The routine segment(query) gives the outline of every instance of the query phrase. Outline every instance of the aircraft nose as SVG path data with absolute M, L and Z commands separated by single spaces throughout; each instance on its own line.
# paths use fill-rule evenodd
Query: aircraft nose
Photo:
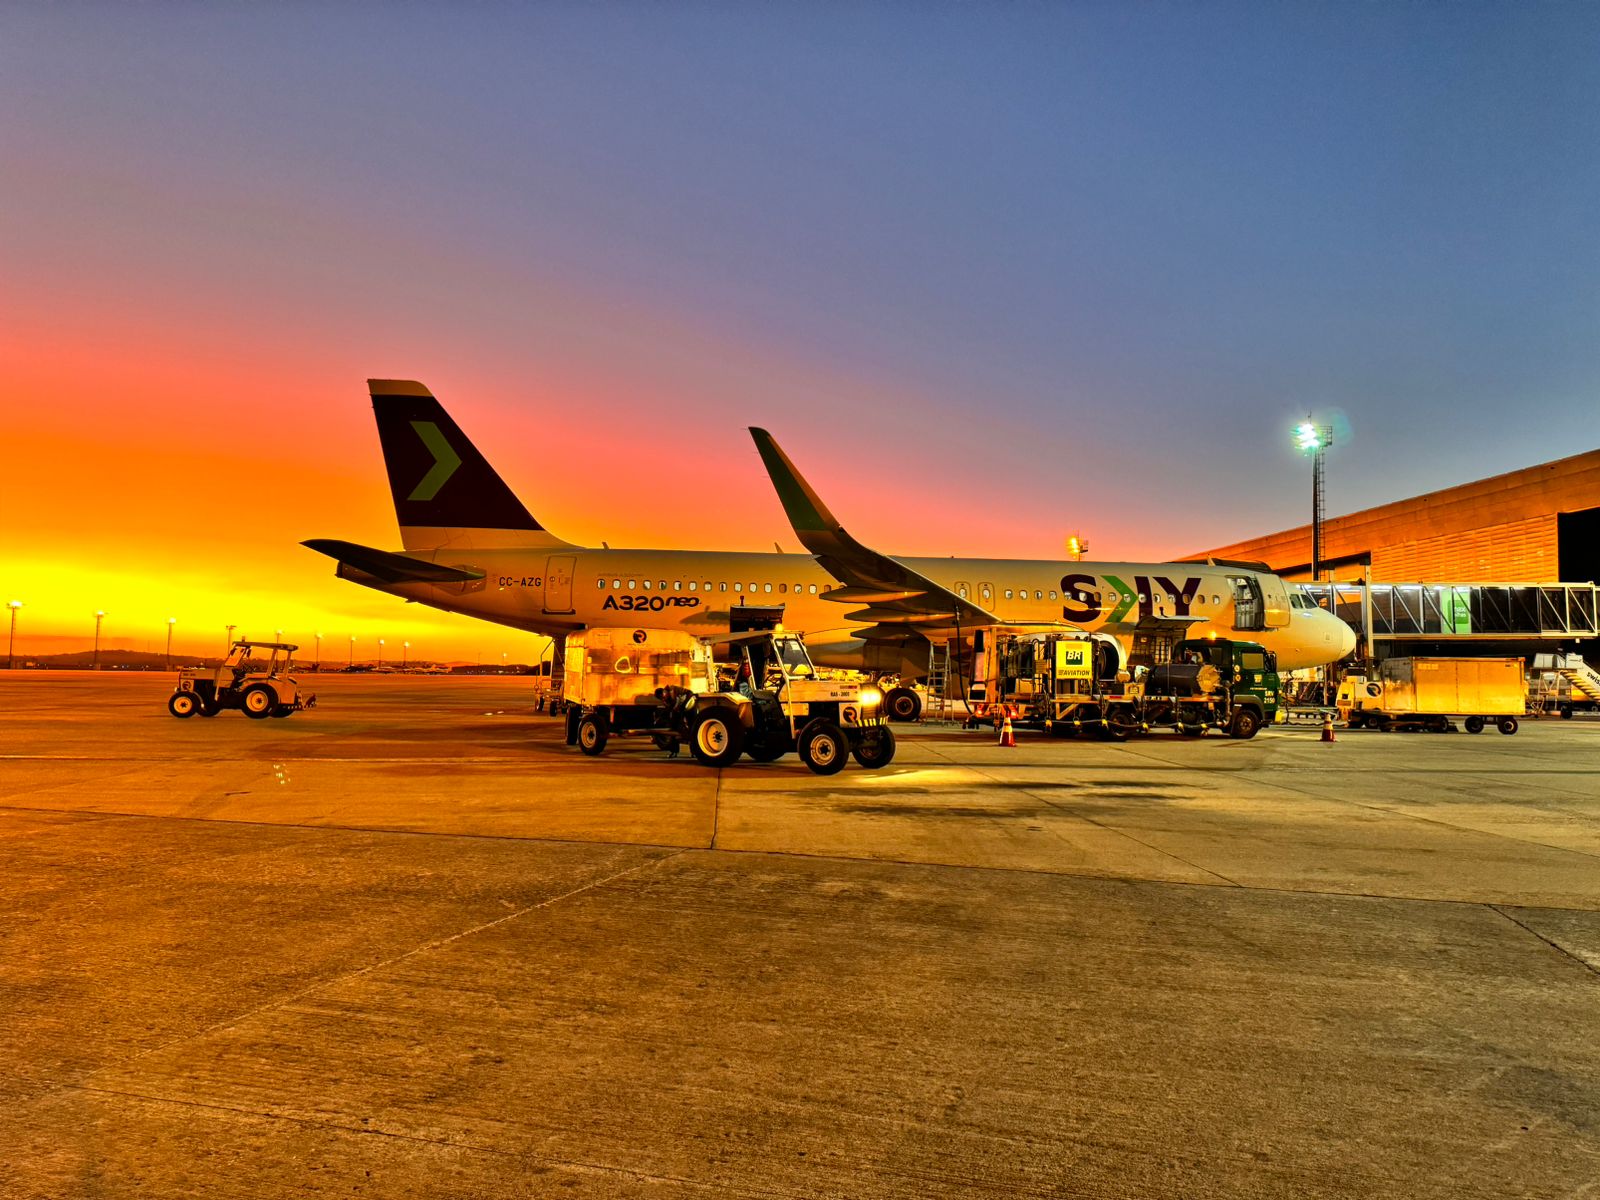
M 1355 632 L 1347 623 L 1337 616 L 1331 613 L 1326 613 L 1325 618 L 1333 623 L 1336 627 L 1334 631 L 1334 637 L 1337 648 L 1337 658 L 1342 659 L 1354 651 L 1357 643 L 1357 637 Z

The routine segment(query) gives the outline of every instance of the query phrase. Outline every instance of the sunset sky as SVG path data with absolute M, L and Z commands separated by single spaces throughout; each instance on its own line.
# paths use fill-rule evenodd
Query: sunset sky
M 1600 434 L 1600 5 L 835 4 L 257 5 L 13 3 L 0 14 L 0 600 L 20 599 L 19 653 L 81 648 L 105 608 L 105 645 L 160 649 L 171 616 L 181 651 L 219 651 L 225 626 L 323 644 L 327 658 L 410 639 L 417 658 L 536 658 L 533 638 L 341 584 L 305 537 L 398 545 L 364 381 L 370 376 L 424 380 L 548 528 L 575 542 L 734 549 L 797 548 L 743 427 L 768 426 L 858 537 L 891 553 L 1051 557 L 1079 530 L 1096 558 L 1166 558 L 1305 521 L 1310 470 L 1290 449 L 1290 427 L 1309 410 L 1340 423 L 1327 488 L 1335 514 L 1595 448 Z

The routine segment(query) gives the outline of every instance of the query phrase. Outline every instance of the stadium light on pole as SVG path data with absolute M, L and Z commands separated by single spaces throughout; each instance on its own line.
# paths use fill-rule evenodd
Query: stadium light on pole
M 382 669 L 383 660 L 382 657 L 385 644 L 385 639 L 380 638 L 377 643 L 378 647 L 376 665 L 378 670 Z
M 92 665 L 93 670 L 99 670 L 99 651 L 102 620 L 106 614 L 103 610 L 96 610 L 95 615 L 95 629 Z
M 408 640 L 403 642 L 402 661 L 402 669 L 404 670 L 408 664 L 408 654 L 410 643 Z
M 176 622 L 176 617 L 169 617 L 167 624 L 167 632 L 165 658 L 165 668 L 170 670 L 171 666 L 172 640 L 174 627 Z
M 1296 426 L 1294 433 L 1296 449 L 1313 459 L 1313 480 L 1311 540 L 1311 577 L 1314 582 L 1320 579 L 1322 559 L 1322 527 L 1324 504 L 1324 463 L 1326 450 L 1333 444 L 1333 426 L 1315 424 L 1308 413 L 1307 419 Z
M 351 635 L 349 639 L 350 652 L 349 660 L 347 666 L 349 668 L 353 668 L 353 656 L 356 639 L 355 635 Z
M 320 631 L 315 633 L 315 669 L 320 671 L 320 644 L 323 636 Z
M 237 626 L 236 624 L 228 624 L 225 626 L 226 634 L 225 656 L 231 651 L 233 642 L 233 632 Z
M 10 611 L 10 627 L 8 647 L 8 670 L 15 670 L 14 649 L 15 635 L 18 611 L 23 605 L 20 600 L 12 600 L 7 603 Z

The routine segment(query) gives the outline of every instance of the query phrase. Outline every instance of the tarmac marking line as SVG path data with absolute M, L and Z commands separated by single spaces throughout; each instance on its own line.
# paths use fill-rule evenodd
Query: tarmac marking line
M 1516 918 L 1499 905 L 1491 903 L 1485 906 L 1550 947 L 1591 974 L 1600 975 L 1600 968 L 1590 963 Z
M 1141 846 L 1165 858 L 1169 858 L 1221 881 L 1230 887 L 1239 887 L 1239 883 L 1219 873 L 1152 845 L 1122 830 L 1115 828 L 1027 788 L 1021 788 L 1022 793 L 1054 809 Z M 977 768 L 966 766 L 972 773 L 991 783 L 1003 782 Z
M 261 1014 L 288 1006 L 324 989 L 341 985 L 420 954 L 494 928 L 521 917 L 625 877 L 660 865 L 684 853 L 684 848 L 673 848 L 671 852 L 587 882 L 494 919 L 426 942 L 401 953 L 342 974 L 319 981 L 290 995 L 272 1000 L 199 1029 L 187 1032 L 136 1053 L 116 1064 L 97 1068 L 88 1078 L 109 1070 L 120 1070 L 148 1056 L 238 1025 Z M 78 1086 L 92 1091 L 92 1085 L 86 1082 Z
M 148 1094 L 129 1090 L 80 1085 L 62 1090 L 253 1117 L 311 1128 L 330 1129 L 359 1136 L 376 1137 L 519 1160 L 588 1174 L 623 1177 L 644 1182 L 676 1184 L 725 1195 L 741 1195 L 753 1197 L 791 1197 L 806 1196 L 812 1193 L 770 1189 L 754 1190 L 744 1187 L 731 1190 L 725 1183 L 710 1183 L 683 1177 L 650 1173 L 622 1167 L 520 1152 L 473 1141 L 460 1141 L 348 1124 L 338 1120 L 310 1118 L 234 1105 Z
M 1280 789 L 1323 802 L 1348 805 L 1370 811 L 1437 826 L 1456 832 L 1496 838 L 1524 846 L 1535 846 L 1543 849 L 1571 853 L 1590 858 L 1600 857 L 1595 852 L 1564 846 L 1560 846 L 1503 833 L 1455 823 L 1435 817 L 1377 804 L 1370 804 L 1346 797 L 1329 796 L 1264 777 L 1260 782 L 1263 787 Z

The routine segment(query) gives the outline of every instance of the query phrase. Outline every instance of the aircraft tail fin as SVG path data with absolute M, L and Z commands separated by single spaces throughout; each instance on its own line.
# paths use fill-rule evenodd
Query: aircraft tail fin
M 368 385 L 403 544 L 407 550 L 453 547 L 561 547 L 570 545 L 544 530 L 426 387 L 416 381 L 371 379 Z

